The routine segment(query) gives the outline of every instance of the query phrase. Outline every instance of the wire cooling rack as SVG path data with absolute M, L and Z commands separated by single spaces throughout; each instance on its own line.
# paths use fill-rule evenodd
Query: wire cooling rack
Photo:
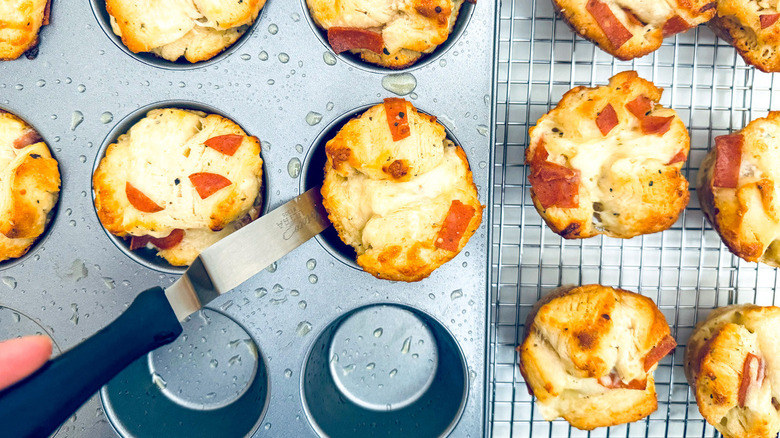
M 765 116 L 770 109 L 780 109 L 780 81 L 745 64 L 730 45 L 718 39 L 705 25 L 667 40 L 656 53 L 628 62 L 619 61 L 574 34 L 555 14 L 550 0 L 504 0 L 500 12 L 494 182 L 491 311 L 488 381 L 488 437 L 584 436 L 605 437 L 714 437 L 718 433 L 702 419 L 684 376 L 683 365 L 684 348 L 694 325 L 714 308 L 734 303 L 776 304 L 775 289 L 779 281 L 776 269 L 743 261 L 729 253 L 703 215 L 695 191 L 698 167 L 716 136 L 741 128 L 752 119 Z M 593 86 L 605 83 L 615 73 L 631 69 L 665 89 L 661 104 L 674 108 L 690 130 L 691 152 L 683 170 L 691 185 L 691 202 L 671 230 L 626 240 L 603 237 L 566 241 L 549 230 L 535 210 L 529 194 L 524 159 L 528 128 L 553 107 L 567 90 L 579 85 Z M 534 303 L 547 291 L 563 284 L 583 284 L 598 283 L 640 292 L 652 298 L 663 312 L 679 345 L 673 356 L 664 358 L 655 374 L 659 409 L 646 419 L 633 423 L 586 432 L 571 428 L 563 419 L 547 423 L 535 407 L 517 366 L 516 347 L 521 340 L 525 319 Z

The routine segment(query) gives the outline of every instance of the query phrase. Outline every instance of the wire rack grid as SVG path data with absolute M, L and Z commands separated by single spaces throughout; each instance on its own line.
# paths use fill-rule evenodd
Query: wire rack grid
M 745 64 L 732 48 L 703 26 L 667 40 L 656 53 L 628 62 L 619 61 L 574 34 L 556 15 L 550 0 L 505 0 L 500 7 L 496 99 L 496 130 L 493 214 L 491 313 L 488 378 L 488 437 L 582 436 L 605 437 L 714 437 L 718 433 L 702 419 L 684 376 L 683 359 L 685 345 L 694 325 L 714 308 L 734 303 L 776 304 L 775 289 L 780 281 L 776 269 L 742 260 L 730 254 L 702 214 L 695 191 L 698 167 L 716 136 L 741 128 L 751 120 L 780 108 L 780 81 Z M 565 92 L 578 85 L 592 86 L 606 83 L 614 73 L 631 69 L 665 89 L 661 104 L 674 108 L 690 130 L 691 150 L 683 171 L 691 184 L 691 202 L 671 230 L 626 240 L 603 237 L 566 241 L 549 230 L 535 210 L 529 194 L 524 159 L 529 127 L 554 106 Z M 563 420 L 547 422 L 540 415 L 518 369 L 516 352 L 530 308 L 545 292 L 560 285 L 598 283 L 636 291 L 652 298 L 663 312 L 679 345 L 674 354 L 664 359 L 655 373 L 659 410 L 639 422 L 586 432 L 572 428 Z

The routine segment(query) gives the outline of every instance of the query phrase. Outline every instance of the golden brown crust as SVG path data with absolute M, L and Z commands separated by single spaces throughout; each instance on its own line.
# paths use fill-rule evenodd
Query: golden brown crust
M 622 60 L 629 60 L 647 55 L 660 47 L 664 38 L 664 25 L 675 16 L 682 20 L 689 29 L 711 19 L 716 11 L 710 6 L 712 0 L 679 0 L 675 2 L 666 2 L 607 0 L 599 0 L 608 6 L 619 22 L 631 33 L 632 37 L 618 48 L 613 45 L 592 14 L 587 10 L 586 5 L 589 0 L 554 0 L 553 4 L 563 19 L 576 33 L 598 45 L 600 49 Z
M 736 48 L 746 63 L 753 65 L 760 70 L 766 72 L 780 72 L 780 22 L 776 22 L 769 26 L 762 29 L 760 16 L 765 15 L 773 15 L 778 13 L 778 8 L 770 3 L 758 2 L 754 0 L 717 0 L 717 14 L 707 25 L 720 37 Z
M 541 118 L 529 131 L 530 140 L 526 153 L 526 162 L 529 166 L 529 174 L 542 170 L 551 163 L 579 172 L 575 192 L 578 203 L 573 207 L 544 206 L 537 192 L 544 189 L 538 180 L 531 179 L 531 194 L 535 207 L 550 228 L 565 238 L 584 238 L 602 234 L 612 237 L 625 238 L 662 231 L 672 226 L 689 201 L 688 182 L 680 171 L 689 152 L 689 138 L 687 130 L 675 111 L 658 105 L 663 91 L 631 70 L 615 75 L 607 85 L 594 88 L 577 87 L 566 93 L 556 107 Z M 628 109 L 628 104 L 643 96 L 649 100 L 649 116 L 664 119 L 672 118 L 668 130 L 661 135 L 643 132 L 642 121 Z M 596 121 L 600 114 L 609 104 L 614 110 L 618 122 L 605 134 L 601 132 Z M 540 145 L 549 156 L 541 162 L 536 158 Z
M 48 24 L 47 7 L 49 0 L 5 0 L 0 3 L 0 60 L 14 60 L 38 44 L 38 35 L 42 26 Z
M 702 210 L 710 223 L 732 253 L 748 261 L 764 263 L 776 267 L 780 267 L 780 216 L 777 212 L 780 205 L 777 195 L 777 182 L 780 174 L 776 171 L 780 158 L 780 112 L 770 112 L 767 117 L 754 120 L 744 128 L 732 135 L 740 135 L 743 139 L 741 148 L 740 175 L 737 189 L 714 187 L 714 172 L 717 148 L 713 147 L 700 165 L 698 189 L 698 194 Z
M 173 265 L 188 265 L 205 248 L 237 229 L 240 222 L 248 215 L 256 219 L 262 181 L 262 163 L 259 139 L 248 135 L 234 122 L 218 115 L 171 108 L 150 110 L 146 117 L 138 122 L 109 146 L 93 177 L 95 204 L 100 221 L 109 232 L 121 237 L 138 236 L 166 237 L 175 229 L 185 230 L 184 240 L 174 248 L 157 253 Z M 204 172 L 227 178 L 229 185 L 203 199 L 190 176 Z M 128 182 L 163 209 L 156 212 L 141 211 L 129 199 L 125 189 Z M 242 137 L 236 152 L 231 156 L 205 145 L 210 139 L 227 135 Z
M 60 176 L 56 160 L 52 157 L 47 146 L 37 135 L 30 126 L 17 117 L 9 113 L 0 113 L 0 261 L 22 257 L 44 231 L 50 219 L 50 213 L 55 206 L 59 196 Z M 13 144 L 20 145 L 19 139 L 28 138 L 27 144 L 19 148 Z
M 447 40 L 457 19 L 464 0 L 413 0 L 402 2 L 387 0 L 361 0 L 354 2 L 335 2 L 331 0 L 307 0 L 309 11 L 315 23 L 326 31 L 332 27 L 358 28 L 382 33 L 385 49 L 380 53 L 365 49 L 355 49 L 350 51 L 360 56 L 363 61 L 393 69 L 399 69 L 411 66 L 425 54 L 430 53 Z
M 686 348 L 684 366 L 687 379 L 693 390 L 702 416 L 727 438 L 775 437 L 780 430 L 779 399 L 777 370 L 780 365 L 777 361 L 780 344 L 778 337 L 780 326 L 780 307 L 764 307 L 747 304 L 728 306 L 714 310 L 705 320 L 699 323 L 691 335 Z M 745 374 L 745 363 L 750 354 L 760 359 L 762 372 L 754 380 Z
M 653 375 L 655 361 L 646 371 L 645 358 L 670 335 L 670 330 L 663 315 L 649 298 L 632 292 L 598 285 L 588 285 L 579 287 L 568 286 L 555 290 L 537 302 L 526 322 L 523 342 L 518 348 L 521 372 L 529 388 L 537 398 L 542 415 L 549 421 L 561 416 L 575 427 L 587 430 L 639 420 L 653 412 L 657 406 Z
M 446 139 L 444 128 L 433 117 L 419 113 L 409 102 L 405 102 L 411 135 L 401 141 L 393 141 L 384 106 L 377 105 L 344 125 L 337 135 L 326 144 L 325 180 L 322 187 L 323 203 L 341 239 L 357 251 L 357 263 L 367 272 L 379 278 L 400 281 L 418 281 L 429 276 L 431 272 L 457 255 L 481 223 L 482 210 L 465 153 Z M 468 218 L 455 251 L 436 247 L 437 237 L 455 200 L 471 208 L 474 215 Z

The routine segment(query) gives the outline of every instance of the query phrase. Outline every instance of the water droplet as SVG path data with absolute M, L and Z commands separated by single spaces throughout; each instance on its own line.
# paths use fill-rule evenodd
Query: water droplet
M 339 358 L 338 354 L 334 353 L 331 358 L 330 361 L 332 363 L 338 363 L 340 358 Z
M 82 163 L 85 163 L 87 159 L 88 158 L 84 155 L 80 155 L 79 157 L 79 161 Z
M 289 62 L 290 58 L 289 55 L 283 52 L 278 55 L 278 58 L 281 63 L 285 63 Z
M 310 271 L 315 269 L 317 264 L 316 260 L 312 258 L 313 259 L 309 259 L 306 264 L 307 269 L 310 270 Z
M 441 67 L 445 67 L 447 64 L 447 63 L 446 59 L 442 59 L 444 58 L 440 59 L 439 64 Z
M 13 312 L 13 316 L 14 322 L 18 323 L 21 322 L 21 317 L 19 313 L 15 312 Z
M 104 112 L 103 114 L 102 112 L 100 119 L 101 123 L 106 124 L 107 124 L 113 121 L 113 114 L 110 112 Z
M 405 339 L 402 346 L 401 353 L 403 354 L 407 354 L 409 353 L 412 340 L 411 336 Z
M 435 300 L 436 297 L 435 294 L 431 293 L 429 293 L 428 296 L 431 300 Z
M 261 298 L 265 296 L 267 293 L 267 289 L 262 287 L 255 289 L 255 295 L 257 298 Z
M 42 79 L 41 79 L 37 81 L 36 84 L 39 87 L 44 87 L 46 85 L 46 81 Z
M 481 161 L 478 163 L 478 167 L 482 169 L 486 168 L 487 164 L 485 161 Z
M 303 152 L 303 146 L 300 144 L 296 144 L 295 147 L 296 152 L 301 153 Z
M 483 124 L 479 124 L 476 128 L 479 134 L 486 137 L 489 135 L 489 127 Z
M 398 370 L 396 369 L 392 369 L 389 373 L 389 377 L 392 378 L 396 376 L 398 372 Z
M 167 383 L 158 373 L 154 372 L 153 371 L 151 375 L 153 384 L 162 390 L 166 388 L 167 388 Z
M 413 355 L 412 353 L 412 358 L 416 359 L 419 358 L 419 354 L 415 353 Z
M 228 300 L 228 301 L 221 305 L 220 308 L 222 311 L 226 311 L 231 307 L 232 307 L 234 303 L 233 300 Z
M 17 282 L 14 277 L 6 276 L 5 276 L 0 280 L 8 287 L 13 290 L 17 287 Z
M 110 290 L 110 289 L 114 289 L 116 286 L 115 282 L 112 278 L 108 277 L 103 277 L 102 279 L 106 287 Z
M 217 359 L 212 359 L 210 362 L 210 367 L 213 368 L 217 368 L 219 363 Z
M 228 365 L 231 366 L 238 364 L 241 364 L 242 360 L 241 356 L 239 355 L 234 355 L 236 356 L 232 356 L 228 361 Z
M 366 369 L 371 370 L 373 370 L 375 368 L 376 364 L 373 362 L 371 362 L 366 365 Z
M 301 18 L 299 14 L 294 12 L 294 13 L 291 14 L 291 17 L 294 22 L 296 22 L 300 21 Z
M 265 61 L 269 59 L 269 56 L 267 52 L 265 51 L 261 51 L 258 55 L 258 59 L 262 61 Z
M 268 27 L 268 32 L 273 35 L 277 34 L 279 29 L 277 25 L 272 23 Z
M 274 85 L 275 83 L 276 82 L 272 79 L 268 79 L 267 84 L 270 85 Z
M 345 377 L 356 369 L 356 365 L 354 364 L 350 364 L 345 366 L 342 368 L 342 373 Z
M 312 284 L 316 284 L 318 281 L 318 277 L 314 274 L 310 274 L 308 278 L 309 282 Z
M 70 77 L 66 77 L 64 81 L 65 81 L 66 84 L 70 84 L 72 83 L 72 79 Z
M 401 73 L 399 74 L 393 74 L 387 75 L 382 78 L 382 85 L 386 90 L 398 95 L 402 96 L 410 94 L 417 86 L 417 80 L 411 73 Z
M 298 304 L 299 308 L 304 309 L 306 309 L 307 305 L 307 302 L 304 300 L 300 300 Z
M 305 119 L 307 123 L 311 126 L 314 126 L 320 123 L 322 119 L 322 115 L 320 113 L 316 113 L 316 112 L 311 111 L 306 115 Z
M 312 324 L 307 321 L 301 321 L 298 325 L 296 329 L 296 334 L 300 337 L 302 337 L 308 334 L 312 329 Z
M 247 61 L 251 59 L 251 55 L 245 53 L 245 54 L 240 55 L 240 59 Z
M 292 375 L 292 370 L 288 368 L 289 369 L 285 369 L 284 374 L 284 375 L 286 378 L 290 378 Z
M 16 90 L 21 91 L 25 88 L 24 87 L 22 84 L 16 84 L 15 87 Z
M 84 93 L 86 90 L 86 86 L 83 84 L 79 84 L 77 87 L 77 91 L 80 93 Z
M 70 128 L 72 132 L 73 131 L 83 122 L 84 118 L 83 113 L 77 110 L 72 113 L 71 124 Z
M 271 273 L 277 272 L 276 271 L 278 266 L 277 262 L 274 262 L 266 268 L 267 271 Z M 268 150 L 268 146 L 266 143 L 266 147 Z
M 288 173 L 291 178 L 297 178 L 300 176 L 301 168 L 301 161 L 297 157 L 293 157 L 288 163 L 287 167 Z
M 285 289 L 278 283 L 274 285 L 272 289 L 273 292 L 276 293 L 282 292 Z
M 297 290 L 293 289 L 290 291 L 290 295 L 293 296 L 299 296 L 300 294 L 301 293 Z
M 82 260 L 77 259 L 72 263 L 70 271 L 65 273 L 65 277 L 72 279 L 76 282 L 88 276 L 88 270 L 86 266 Z
M 383 329 L 381 328 L 376 328 L 373 333 L 374 337 L 378 338 L 382 336 L 383 332 Z
M 490 95 L 486 94 L 485 96 L 484 94 L 483 100 L 486 106 L 489 106 L 491 101 L 491 99 Z
M 323 55 L 323 59 L 326 64 L 331 66 L 336 64 L 337 60 L 337 59 L 333 53 L 329 51 L 325 51 Z
M 462 289 L 456 289 L 458 290 L 454 290 L 450 295 L 451 299 L 454 300 L 463 297 L 463 293 Z
M 69 320 L 75 325 L 78 325 L 79 321 L 78 305 L 72 302 L 71 307 L 72 311 L 72 315 Z
M 287 297 L 283 297 L 281 298 L 275 298 L 270 300 L 270 303 L 274 305 L 278 305 L 286 302 L 288 299 Z
M 265 430 L 269 430 L 271 427 L 271 423 L 266 423 L 264 427 Z

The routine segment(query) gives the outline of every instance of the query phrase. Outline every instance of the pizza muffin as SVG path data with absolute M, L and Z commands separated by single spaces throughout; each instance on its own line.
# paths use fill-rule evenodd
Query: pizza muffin
M 383 0 L 357 0 L 344 2 L 329 0 L 306 0 L 314 23 L 327 32 L 328 41 L 336 53 L 347 51 L 357 54 L 367 62 L 390 68 L 402 68 L 412 65 L 424 54 L 430 53 L 438 46 L 447 40 L 453 28 L 464 0 L 413 0 L 405 1 Z
M 731 252 L 747 261 L 762 262 L 775 267 L 780 267 L 780 206 L 776 186 L 780 181 L 780 112 L 770 112 L 767 117 L 754 120 L 741 130 L 733 134 L 716 137 L 714 145 L 700 166 L 698 193 L 702 210 L 707 218 Z
M 544 115 L 530 131 L 530 139 L 526 154 L 532 198 L 537 210 L 552 230 L 565 238 L 582 238 L 603 234 L 611 237 L 626 238 L 662 231 L 671 227 L 689 200 L 688 182 L 680 172 L 689 151 L 689 137 L 686 128 L 674 110 L 658 105 L 662 90 L 628 70 L 611 77 L 608 85 L 594 88 L 576 87 L 565 94 L 556 108 Z
M 49 149 L 37 132 L 22 120 L 11 114 L 0 110 L 0 261 L 21 257 L 26 253 L 44 231 L 49 222 L 52 211 L 58 200 L 60 184 L 60 176 L 57 162 L 51 155 Z
M 243 0 L 239 1 L 207 0 L 178 0 L 174 1 L 156 0 L 106 0 L 106 7 L 114 33 L 120 37 L 129 50 L 135 53 L 150 52 L 169 61 L 175 61 L 182 57 L 192 63 L 210 59 L 235 43 L 249 28 L 256 20 L 266 0 Z
M 658 49 L 661 45 L 664 38 L 685 31 L 711 19 L 715 12 L 715 1 L 709 0 L 629 1 L 624 0 L 553 0 L 554 5 L 564 19 L 576 33 L 595 43 L 604 51 L 622 60 L 628 60 L 646 55 Z
M 685 371 L 687 379 L 695 394 L 699 410 L 704 418 L 727 438 L 776 437 L 780 429 L 780 338 L 780 308 L 748 304 L 730 306 L 714 310 L 704 321 L 697 325 L 688 342 L 685 355 Z
M 39 32 L 42 26 L 49 24 L 51 0 L 2 0 L 0 4 L 0 60 L 14 60 L 37 45 Z
M 190 265 L 201 251 L 258 216 L 261 199 L 262 170 L 261 147 L 258 139 L 248 135 L 234 122 L 218 115 L 173 108 L 153 109 L 109 147 L 93 176 L 96 209 L 101 223 L 112 234 L 130 239 L 130 250 L 148 247 L 157 249 L 159 255 L 173 266 Z
M 458 254 L 481 223 L 482 210 L 467 159 L 462 148 L 447 139 L 444 127 L 432 116 L 419 113 L 412 104 L 402 99 L 390 98 L 346 123 L 326 145 L 327 158 L 322 194 L 329 217 L 343 242 L 353 247 L 357 254 L 357 265 L 378 278 L 410 282 L 420 280 L 430 275 L 432 271 Z
M 765 72 L 780 72 L 780 24 L 778 20 L 780 16 L 780 11 L 776 2 L 761 2 L 746 0 L 717 0 L 717 15 L 708 23 L 716 34 L 735 47 L 746 63 L 750 64 Z
M 549 422 L 561 416 L 576 428 L 587 430 L 636 421 L 649 415 L 658 408 L 653 375 L 659 361 L 673 350 L 676 344 L 664 317 L 652 300 L 636 293 L 599 285 L 587 285 L 579 287 L 563 287 L 553 291 L 536 303 L 525 324 L 524 340 L 518 348 L 520 369 L 530 393 L 535 396 L 543 417 Z

